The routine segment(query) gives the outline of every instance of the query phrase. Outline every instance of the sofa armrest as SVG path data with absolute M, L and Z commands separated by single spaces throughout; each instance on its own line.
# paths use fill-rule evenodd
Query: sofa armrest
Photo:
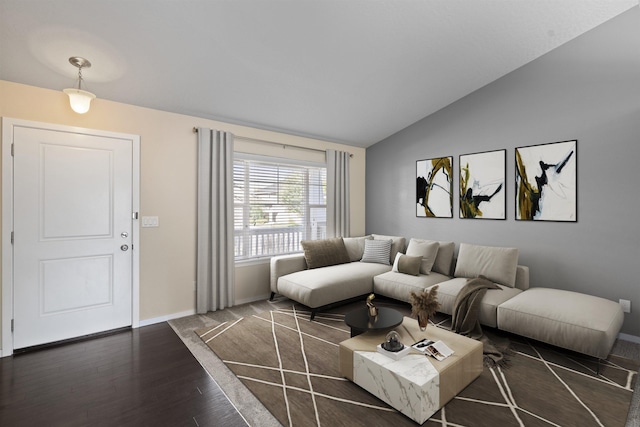
M 515 288 L 523 290 L 527 290 L 529 287 L 529 269 L 527 266 L 519 265 L 517 267 L 515 284 Z
M 277 285 L 278 278 L 287 274 L 307 269 L 307 265 L 303 253 L 298 253 L 296 254 L 291 254 L 272 257 L 270 261 L 270 281 L 271 291 L 278 294 Z

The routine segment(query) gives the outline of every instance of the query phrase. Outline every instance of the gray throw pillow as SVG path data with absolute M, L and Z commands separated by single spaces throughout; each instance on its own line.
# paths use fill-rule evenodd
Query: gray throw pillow
M 332 238 L 320 240 L 304 240 L 300 242 L 303 248 L 305 260 L 307 264 L 307 268 L 311 269 L 351 262 L 342 238 Z
M 411 256 L 398 253 L 396 256 L 392 270 L 393 271 L 410 275 L 417 276 L 420 274 L 421 265 L 423 261 L 423 256 Z
M 433 271 L 449 276 L 452 274 L 452 270 L 455 247 L 455 243 L 450 241 L 439 241 L 439 247 L 437 255 L 432 270 Z
M 391 249 L 392 240 L 365 240 L 364 253 L 361 262 L 374 263 L 378 263 L 387 265 L 391 265 L 390 264 L 389 260 Z

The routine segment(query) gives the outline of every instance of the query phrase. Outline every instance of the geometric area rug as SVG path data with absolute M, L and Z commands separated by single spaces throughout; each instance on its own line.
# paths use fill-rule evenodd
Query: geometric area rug
M 416 426 L 416 423 L 340 375 L 338 343 L 350 337 L 349 329 L 344 322 L 344 314 L 354 308 L 352 304 L 316 314 L 314 321 L 309 321 L 309 312 L 299 305 L 291 305 L 195 331 L 206 344 L 284 426 Z M 596 375 L 597 361 L 592 358 L 506 333 L 503 338 L 510 341 L 511 350 L 507 367 L 485 368 L 479 377 L 422 425 L 429 426 L 467 427 L 478 426 L 510 426 L 613 427 L 625 424 L 640 362 L 612 355 L 602 363 Z M 432 327 L 448 327 L 449 317 L 438 314 Z M 409 306 L 393 307 L 407 314 Z M 502 333 L 491 328 L 492 335 Z

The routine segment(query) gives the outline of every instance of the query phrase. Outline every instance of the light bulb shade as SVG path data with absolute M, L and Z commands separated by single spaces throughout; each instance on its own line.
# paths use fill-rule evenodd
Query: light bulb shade
M 71 108 L 77 113 L 82 114 L 86 113 L 90 107 L 90 101 L 97 97 L 93 93 L 79 89 L 69 88 L 62 91 L 69 96 Z

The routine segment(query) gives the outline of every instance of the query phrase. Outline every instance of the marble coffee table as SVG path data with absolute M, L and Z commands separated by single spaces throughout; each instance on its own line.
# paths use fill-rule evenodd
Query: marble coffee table
M 431 325 L 424 332 L 420 331 L 417 320 L 405 317 L 401 325 L 394 328 L 406 346 L 426 337 L 434 341 L 443 340 L 455 353 L 442 361 L 424 355 L 415 350 L 397 361 L 377 352 L 375 347 L 385 340 L 385 332 L 367 332 L 340 343 L 340 370 L 342 375 L 420 424 L 424 422 L 480 375 L 483 369 L 482 353 L 484 345 L 480 342 Z

